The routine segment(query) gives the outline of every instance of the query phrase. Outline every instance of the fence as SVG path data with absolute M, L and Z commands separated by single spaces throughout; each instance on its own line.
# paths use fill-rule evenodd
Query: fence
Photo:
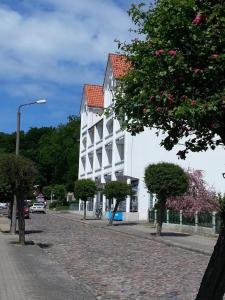
M 212 233 L 219 233 L 220 228 L 221 224 L 221 220 L 220 216 L 217 212 L 207 213 L 203 213 L 195 212 L 194 214 L 186 211 L 178 211 L 180 212 L 170 210 L 166 210 L 164 215 L 163 222 L 164 224 L 171 225 L 169 224 L 179 226 L 179 229 L 184 229 L 195 232 Z M 158 212 L 156 208 L 155 210 L 149 210 L 149 222 L 155 224 L 157 223 L 158 216 Z

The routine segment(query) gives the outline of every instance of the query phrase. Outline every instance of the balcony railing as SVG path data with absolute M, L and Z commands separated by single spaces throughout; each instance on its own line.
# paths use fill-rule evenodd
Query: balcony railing
M 123 164 L 124 164 L 124 160 L 122 160 L 117 162 L 116 161 L 115 166 L 117 166 Z
M 112 167 L 112 164 L 111 164 L 104 166 L 104 169 L 107 169 Z

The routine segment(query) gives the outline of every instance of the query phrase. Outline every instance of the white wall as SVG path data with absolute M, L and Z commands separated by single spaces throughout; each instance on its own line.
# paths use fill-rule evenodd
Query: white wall
M 131 166 L 132 176 L 140 178 L 143 177 L 145 167 L 146 167 L 151 163 L 163 161 L 175 163 L 181 165 L 184 169 L 191 168 L 205 171 L 204 172 L 204 177 L 208 184 L 214 187 L 217 192 L 225 192 L 225 179 L 223 179 L 222 174 L 225 170 L 225 150 L 221 147 L 213 151 L 209 150 L 205 152 L 193 153 L 190 152 L 185 160 L 178 159 L 177 152 L 182 149 L 182 146 L 178 147 L 177 145 L 172 151 L 167 151 L 159 145 L 162 138 L 155 135 L 153 130 L 146 129 L 144 132 L 131 138 L 133 142 L 128 150 L 130 153 L 128 155 L 133 157 Z

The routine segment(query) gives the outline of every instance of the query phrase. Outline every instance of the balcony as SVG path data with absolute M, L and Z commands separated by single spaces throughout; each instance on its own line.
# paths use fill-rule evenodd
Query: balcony
M 106 124 L 106 137 L 113 134 L 113 118 L 112 118 L 108 120 Z
M 115 164 L 116 166 L 121 165 L 124 163 L 124 136 L 120 136 L 120 137 L 116 139 L 116 149 L 115 158 L 116 162 Z
M 94 129 L 92 126 L 92 128 L 88 130 L 88 148 L 91 148 L 94 144 Z
M 98 144 L 102 141 L 103 137 L 103 120 L 99 122 L 96 126 L 96 144 Z
M 97 149 L 96 152 L 96 161 L 95 172 L 99 172 L 97 171 L 101 170 L 102 166 L 102 147 L 101 147 Z

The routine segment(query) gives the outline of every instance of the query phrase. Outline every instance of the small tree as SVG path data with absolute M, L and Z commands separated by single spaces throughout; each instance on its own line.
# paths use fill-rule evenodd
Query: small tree
M 218 211 L 219 209 L 219 202 L 216 195 L 215 191 L 207 185 L 203 178 L 202 170 L 188 170 L 187 173 L 189 184 L 188 191 L 184 195 L 175 197 L 171 197 L 167 199 L 166 206 L 168 208 L 177 211 L 183 210 L 186 213 L 190 215 L 194 215 L 196 211 L 205 213 L 209 212 Z
M 80 179 L 75 182 L 75 186 L 74 193 L 75 197 L 77 200 L 81 199 L 84 203 L 84 214 L 83 218 L 85 221 L 86 217 L 86 202 L 87 202 L 89 198 L 93 198 L 97 190 L 97 187 L 94 181 L 90 179 Z
M 33 185 L 34 179 L 37 175 L 37 171 L 34 165 L 31 161 L 20 156 L 17 156 L 13 154 L 2 154 L 0 157 L 0 181 L 2 182 L 10 189 L 11 195 L 16 195 L 17 205 L 18 209 L 19 241 L 21 244 L 25 244 L 25 231 L 24 210 L 24 197 L 27 192 L 31 189 Z M 11 202 L 11 208 L 13 214 L 13 208 L 14 200 L 12 197 Z M 11 229 L 12 227 L 12 220 L 11 222 Z
M 66 189 L 65 185 L 54 185 L 53 188 L 52 192 L 54 193 L 56 199 L 61 202 L 64 202 L 66 198 Z
M 132 189 L 131 191 L 131 186 L 124 182 L 116 181 L 110 181 L 112 182 L 107 182 L 103 191 L 103 192 L 107 199 L 113 200 L 114 198 L 116 199 L 116 203 L 112 213 L 112 215 L 109 221 L 109 225 L 112 225 L 115 214 L 118 208 L 120 202 L 125 200 L 128 195 L 131 195 Z
M 45 196 L 48 200 L 52 198 L 51 197 L 53 192 L 53 186 L 44 186 L 43 188 L 43 192 Z
M 171 163 L 162 162 L 157 164 L 151 164 L 146 168 L 145 173 L 145 183 L 147 188 L 150 193 L 156 194 L 158 201 L 157 205 L 159 211 L 157 221 L 157 235 L 161 235 L 162 225 L 163 221 L 163 217 L 165 213 L 166 201 L 168 197 L 175 196 L 179 196 L 183 194 L 187 191 L 188 185 L 188 179 L 183 169 L 179 166 Z

